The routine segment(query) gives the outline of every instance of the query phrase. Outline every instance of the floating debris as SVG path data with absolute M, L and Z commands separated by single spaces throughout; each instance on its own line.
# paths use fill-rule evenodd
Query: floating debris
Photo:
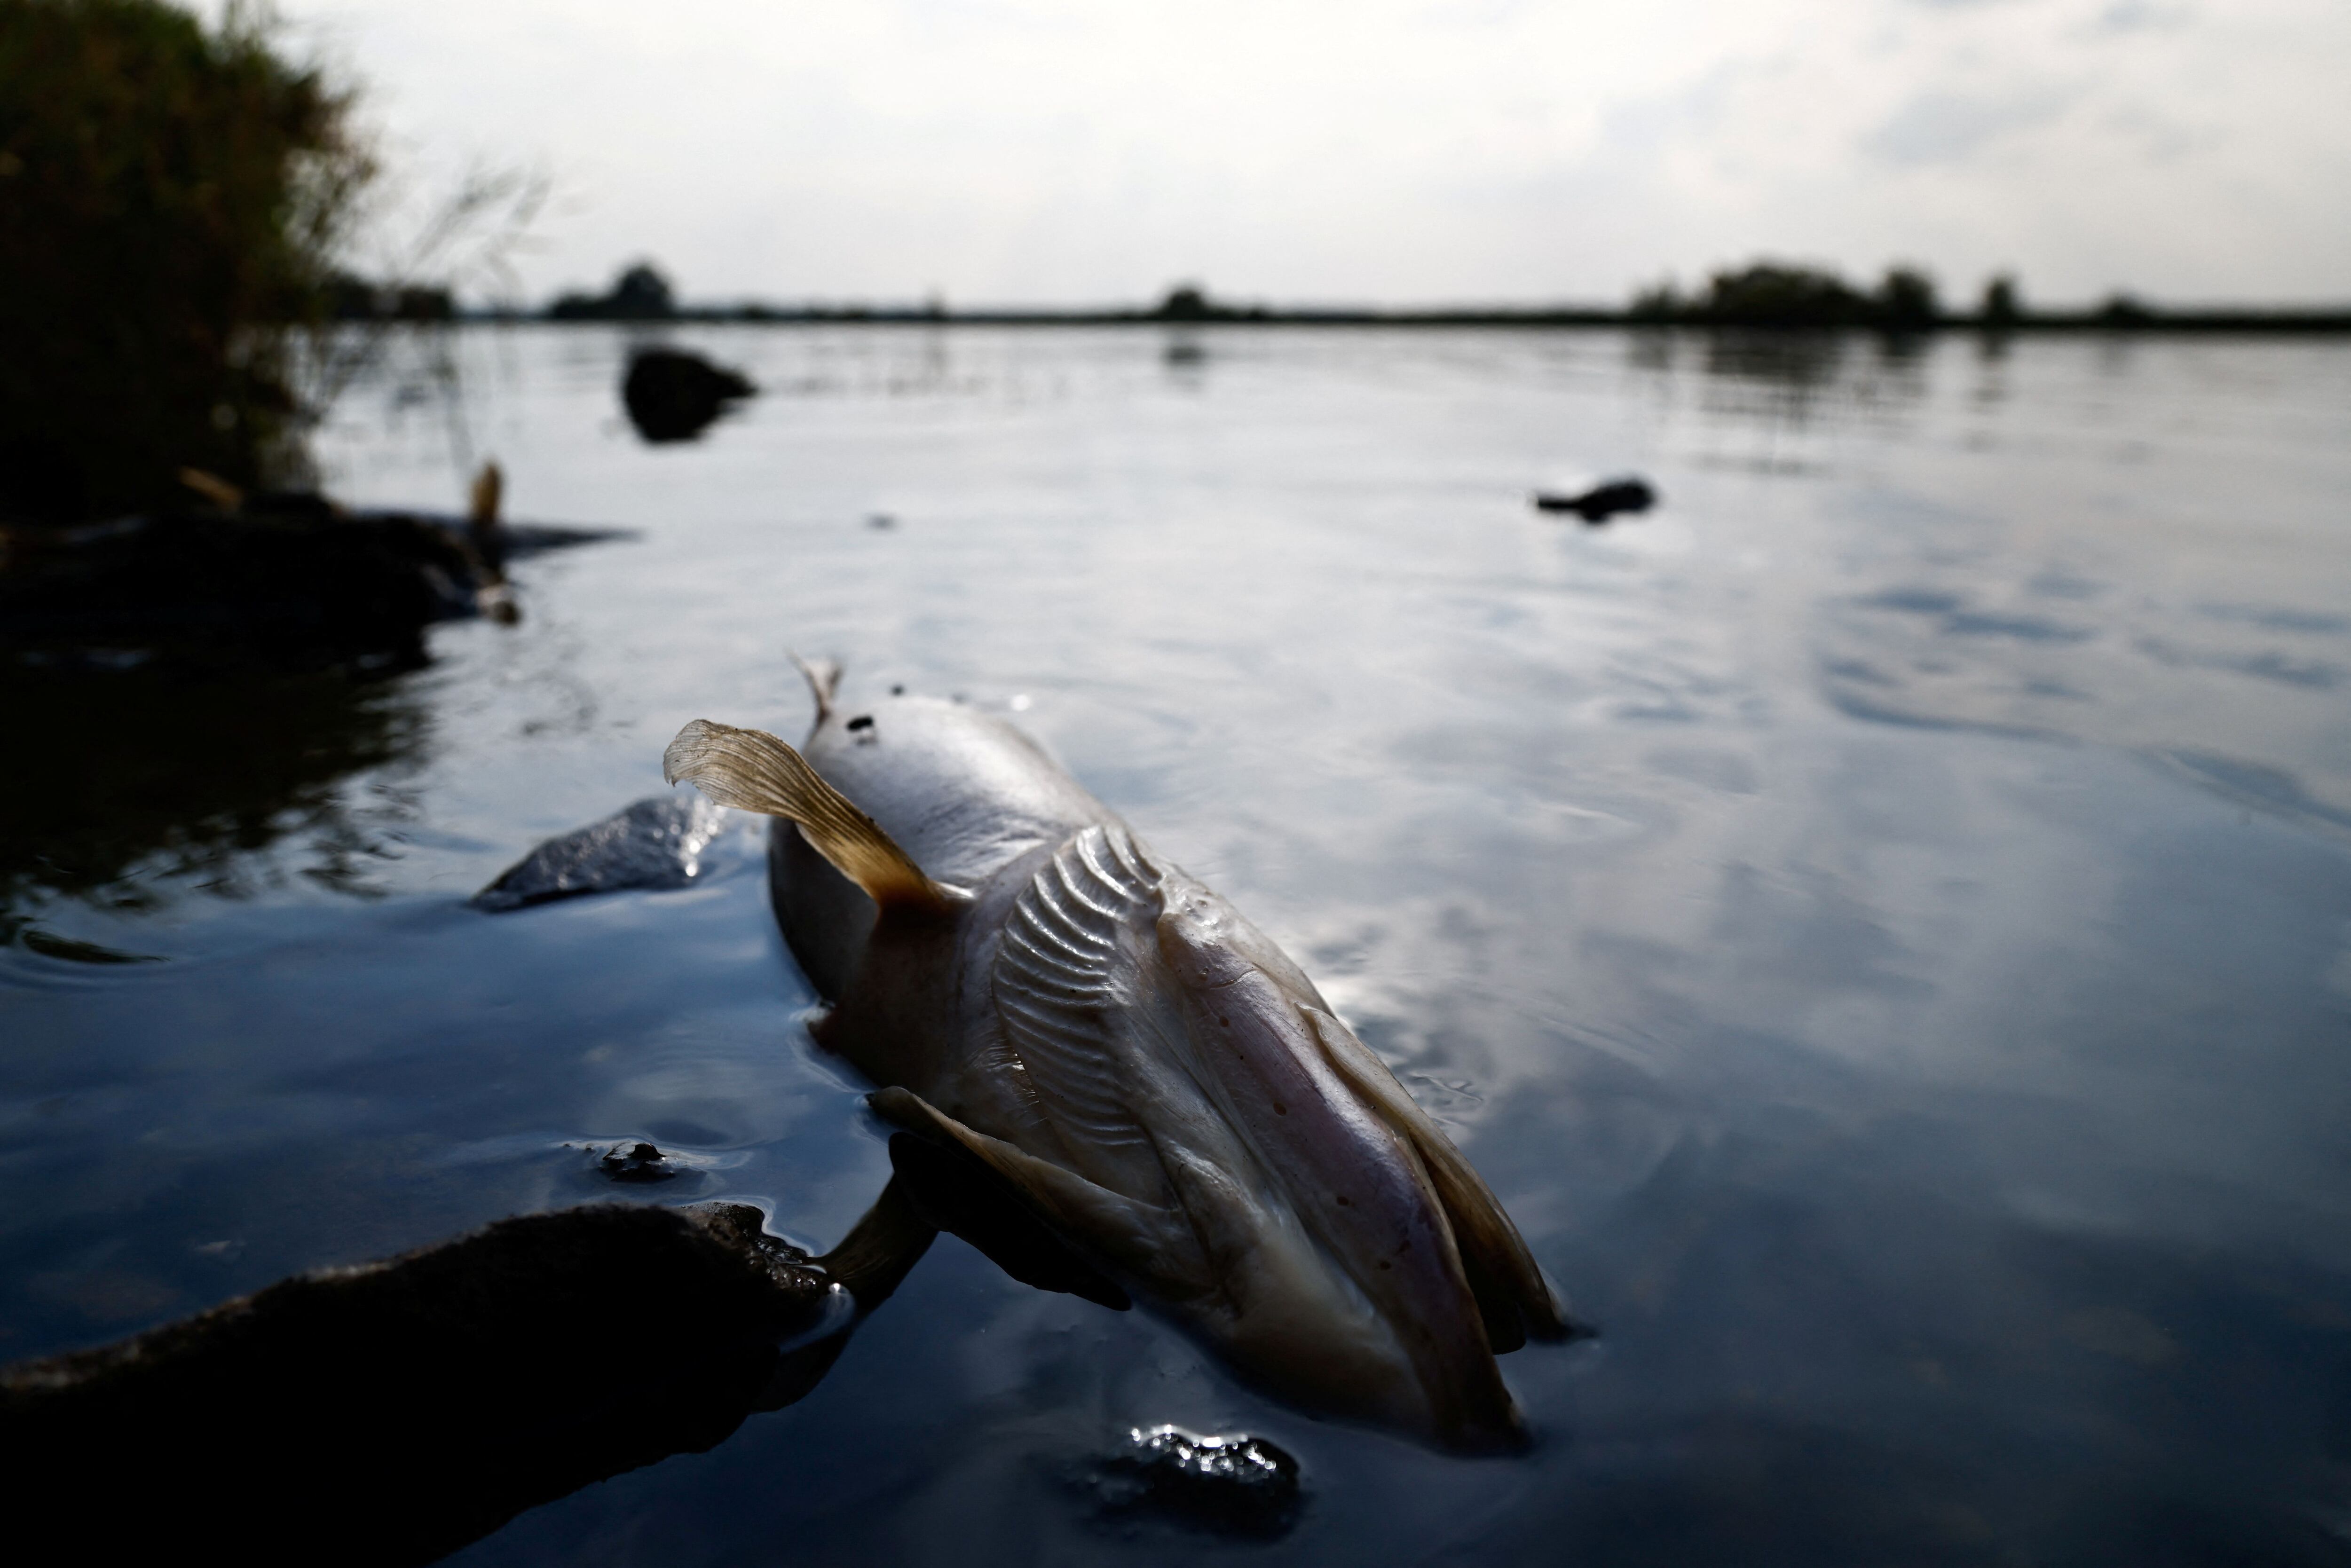
M 1597 525 L 1620 513 L 1646 512 L 1659 499 L 1655 488 L 1640 477 L 1627 477 L 1613 480 L 1574 495 L 1538 491 L 1533 497 L 1533 506 L 1541 512 L 1573 512 L 1588 524 Z

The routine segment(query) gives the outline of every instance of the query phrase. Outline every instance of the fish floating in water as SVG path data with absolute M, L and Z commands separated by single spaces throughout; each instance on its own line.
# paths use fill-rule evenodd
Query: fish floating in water
M 1528 1341 L 1566 1338 L 1570 1322 L 1517 1231 L 1485 1183 L 1283 952 L 1214 892 L 1155 853 L 1028 737 L 1002 720 L 944 700 L 896 696 L 877 713 L 842 713 L 836 665 L 806 665 L 819 713 L 801 751 L 768 734 L 698 719 L 684 727 L 664 758 L 670 781 L 691 780 L 717 803 L 788 819 L 770 834 L 770 888 L 781 929 L 814 987 L 833 1005 L 811 1032 L 882 1087 L 870 1103 L 887 1122 L 978 1160 L 1059 1236 L 1122 1285 L 1206 1342 L 1247 1378 L 1301 1406 L 1471 1451 L 1511 1448 L 1526 1434 L 1494 1357 Z

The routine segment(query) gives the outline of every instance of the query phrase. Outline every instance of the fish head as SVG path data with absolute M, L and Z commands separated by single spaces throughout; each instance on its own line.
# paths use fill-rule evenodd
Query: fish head
M 1419 1146 L 1421 1134 L 1442 1137 L 1396 1089 L 1402 1106 L 1384 1105 L 1362 1085 L 1364 1065 L 1394 1082 L 1281 949 L 1215 894 L 1186 878 L 1171 894 L 1155 930 L 1166 981 L 1179 1000 L 1195 1084 L 1223 1122 L 1226 1136 L 1168 1140 L 1172 1184 L 1189 1225 L 1207 1240 L 1217 1289 L 1202 1315 L 1227 1355 L 1243 1374 L 1299 1403 L 1408 1430 L 1456 1449 L 1512 1449 L 1526 1441 L 1524 1423 L 1503 1382 L 1450 1214 Z M 1396 1125 L 1400 1108 L 1420 1125 Z
M 1114 826 L 1082 834 L 1038 873 L 1007 922 L 994 976 L 994 998 L 1010 1058 L 1047 1130 L 1029 1138 L 1077 1186 L 1038 1175 L 1063 1194 L 1042 1206 L 1063 1234 L 1211 1346 L 1243 1376 L 1295 1404 L 1415 1434 L 1450 1448 L 1488 1451 L 1522 1444 L 1525 1427 L 1499 1374 L 1485 1248 L 1498 1226 L 1522 1260 L 1524 1248 L 1473 1172 L 1280 948 L 1214 892 L 1148 854 Z

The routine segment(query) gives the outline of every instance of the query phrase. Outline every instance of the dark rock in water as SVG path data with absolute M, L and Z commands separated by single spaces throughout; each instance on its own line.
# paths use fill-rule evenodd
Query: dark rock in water
M 646 798 L 594 824 L 543 842 L 474 897 L 474 907 L 497 914 L 563 898 L 623 889 L 655 889 L 688 885 L 700 873 L 705 851 L 726 827 L 728 813 L 696 793 Z
M 765 1229 L 758 1208 L 709 1203 L 686 1208 L 603 1205 L 501 1221 L 456 1241 L 384 1262 L 308 1274 L 119 1344 L 9 1367 L 0 1376 L 0 1453 L 7 1454 L 15 1531 L 71 1541 L 92 1560 L 142 1561 L 181 1554 L 195 1540 L 231 1562 L 311 1562 L 392 1564 L 429 1563 L 529 1508 L 613 1474 L 720 1442 L 766 1401 L 794 1354 L 778 1344 L 826 1321 L 837 1279 Z
M 1125 1450 L 1102 1464 L 1096 1483 L 1112 1515 L 1150 1515 L 1192 1528 L 1261 1539 L 1282 1535 L 1295 1521 L 1302 1498 L 1298 1461 L 1273 1443 L 1244 1434 L 1204 1436 L 1165 1425 L 1132 1430 Z
M 641 1141 L 616 1145 L 599 1160 L 600 1168 L 615 1181 L 636 1183 L 652 1183 L 673 1179 L 679 1172 L 655 1145 Z
M 1573 512 L 1588 524 L 1601 524 L 1615 514 L 1646 512 L 1658 501 L 1657 494 L 1648 483 L 1635 476 L 1610 481 L 1573 496 L 1538 492 L 1532 501 L 1537 509 L 1547 512 Z
M 0 646 L 51 664 L 89 665 L 93 655 L 139 650 L 172 667 L 211 666 L 231 657 L 280 669 L 412 667 L 423 663 L 423 628 L 437 622 L 510 610 L 500 563 L 506 559 L 618 536 L 610 531 L 494 524 L 496 563 L 480 549 L 486 530 L 464 518 L 392 511 L 347 512 L 314 493 L 269 492 L 244 495 L 221 487 L 235 500 L 235 510 L 131 517 L 73 527 L 0 528 Z
M 469 550 L 447 533 L 412 517 L 320 516 L 297 509 L 276 513 L 135 518 L 63 530 L 11 533 L 0 566 L 0 643 L 28 649 L 87 646 L 229 650 L 256 653 L 275 664 L 337 663 L 372 653 L 392 653 L 397 662 L 422 662 L 421 628 L 434 622 L 475 613 L 477 572 Z
M 744 376 L 688 351 L 649 347 L 633 353 L 622 387 L 622 399 L 630 419 L 643 439 L 655 444 L 695 438 L 737 401 L 756 394 L 757 387 Z

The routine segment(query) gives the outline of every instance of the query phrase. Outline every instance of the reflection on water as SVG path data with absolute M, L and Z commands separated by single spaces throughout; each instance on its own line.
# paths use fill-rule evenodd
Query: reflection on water
M 643 447 L 615 411 L 621 331 L 484 329 L 463 338 L 471 446 L 496 453 L 527 514 L 638 527 L 638 541 L 548 559 L 519 629 L 440 628 L 433 675 L 384 689 L 404 718 L 321 744 L 401 784 L 395 859 L 365 856 L 371 902 L 256 876 L 252 897 L 76 914 L 65 936 L 172 963 L 93 967 L 17 949 L 1 965 L 0 1155 L 10 1174 L 0 1343 L 17 1355 L 104 1341 L 312 1266 L 379 1255 L 599 1190 L 583 1147 L 643 1137 L 686 1160 L 695 1197 L 755 1197 L 813 1251 L 846 1234 L 891 1169 L 854 1082 L 799 1030 L 814 999 L 782 954 L 748 855 L 689 886 L 478 916 L 463 901 L 528 847 L 658 789 L 661 744 L 695 716 L 796 732 L 806 714 L 785 650 L 842 657 L 855 695 L 903 684 L 1011 711 L 1160 850 L 1219 888 L 1292 951 L 1483 1170 L 1600 1340 L 1504 1364 L 1543 1440 L 1522 1460 L 1465 1464 L 1271 1406 L 1145 1316 L 1019 1285 L 963 1241 L 944 1239 L 809 1397 L 728 1438 L 524 1514 L 466 1560 L 735 1562 L 791 1546 L 812 1560 L 1193 1562 L 1230 1550 L 1295 1562 L 2341 1562 L 2351 1525 L 2351 570 L 2339 499 L 2351 486 L 2351 350 L 2319 340 L 1732 341 L 1701 335 L 1199 329 L 1203 361 L 1171 364 L 1160 332 L 678 328 L 768 393 L 690 446 Z M 1135 1427 L 1259 1432 L 1299 1458 L 1307 1505 L 1282 1542 L 1230 1548 L 1155 1527 L 1103 1531 L 1070 1479 Z M 384 379 L 356 391 L 326 455 L 343 493 L 388 503 L 447 493 L 456 438 Z M 33 795 L 48 822 L 8 864 L 86 863 L 94 887 L 174 850 L 75 848 L 120 818 Z M 1632 471 L 1655 480 L 1662 506 L 1599 531 L 1531 513 L 1525 496 Z M 299 821 L 254 792 L 250 822 Z
M 0 706 L 40 756 L 40 766 L 11 768 L 0 780 L 0 907 L 19 908 L 48 895 L 64 895 L 123 911 L 152 907 L 187 887 L 232 897 L 252 897 L 292 873 L 342 893 L 365 893 L 387 848 L 385 833 L 413 811 L 413 802 L 397 781 L 422 745 L 429 721 L 413 694 L 394 683 L 358 679 L 338 671 L 310 674 L 189 674 L 136 670 L 68 676 L 20 669 L 0 673 Z M 345 789 L 352 774 L 380 775 L 363 799 Z

